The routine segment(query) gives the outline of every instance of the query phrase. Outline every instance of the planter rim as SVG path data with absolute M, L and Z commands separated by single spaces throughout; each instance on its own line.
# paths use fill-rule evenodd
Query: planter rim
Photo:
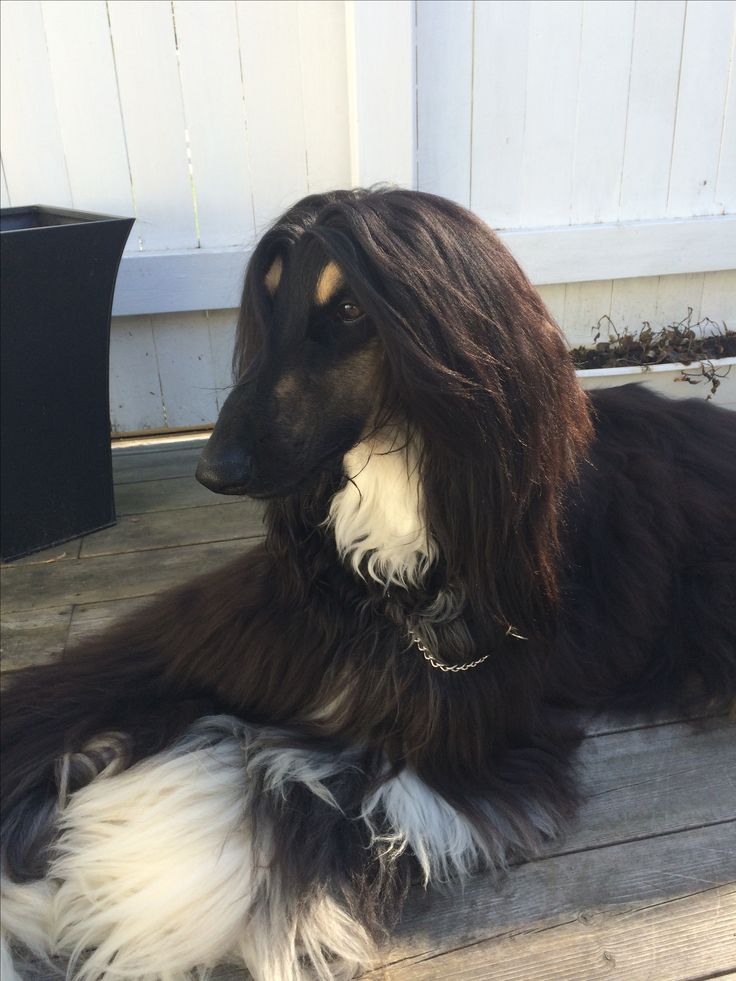
M 129 216 L 122 216 L 40 204 L 28 204 L 30 205 L 8 207 L 0 209 L 0 215 L 5 216 L 19 215 L 25 213 L 45 213 L 70 219 L 59 225 L 46 225 L 23 228 L 5 229 L 0 232 L 3 236 L 9 234 L 44 231 L 52 229 L 84 224 L 100 224 L 108 222 L 128 221 L 132 225 L 136 219 Z
M 688 364 L 680 363 L 663 363 L 651 365 L 640 365 L 587 369 L 576 369 L 576 376 L 586 378 L 620 376 L 697 370 L 699 366 L 711 364 L 715 366 L 736 366 L 736 357 L 731 357 L 707 359 L 698 359 Z

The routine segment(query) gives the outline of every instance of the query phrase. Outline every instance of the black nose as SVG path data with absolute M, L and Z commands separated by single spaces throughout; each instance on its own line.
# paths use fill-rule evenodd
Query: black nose
M 252 471 L 252 458 L 243 452 L 225 451 L 210 447 L 211 439 L 202 452 L 196 471 L 196 479 L 203 485 L 214 492 L 227 495 L 242 495 L 247 493 Z

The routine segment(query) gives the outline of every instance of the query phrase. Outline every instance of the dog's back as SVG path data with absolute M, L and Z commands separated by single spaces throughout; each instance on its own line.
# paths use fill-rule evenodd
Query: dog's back
M 736 691 L 736 413 L 700 398 L 673 400 L 652 393 L 643 385 L 634 384 L 591 393 L 597 435 L 569 503 L 566 551 L 567 578 L 556 649 L 566 668 L 555 675 L 559 695 L 572 695 L 575 702 L 609 702 L 612 696 L 633 707 L 659 707 L 682 697 L 686 689 L 696 703 L 712 699 L 728 704 Z M 691 688 L 693 675 L 701 682 Z

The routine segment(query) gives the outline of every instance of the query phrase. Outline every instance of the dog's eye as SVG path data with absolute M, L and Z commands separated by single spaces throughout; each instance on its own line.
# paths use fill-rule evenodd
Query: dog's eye
M 357 304 L 347 301 L 340 304 L 336 310 L 336 314 L 341 323 L 348 325 L 354 324 L 365 316 L 364 312 Z

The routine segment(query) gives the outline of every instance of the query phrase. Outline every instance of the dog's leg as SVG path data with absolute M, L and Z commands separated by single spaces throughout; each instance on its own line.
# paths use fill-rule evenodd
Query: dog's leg
M 383 917 L 391 886 L 397 882 L 396 863 L 382 880 L 370 846 L 370 832 L 358 814 L 369 776 L 358 752 L 295 746 L 295 737 L 280 731 L 248 727 L 231 717 L 219 716 L 199 721 L 171 748 L 120 773 L 106 771 L 72 796 L 58 817 L 59 833 L 47 882 L 7 885 L 2 906 L 6 933 L 34 951 L 69 958 L 69 976 L 81 979 L 104 977 L 180 981 L 194 968 L 208 969 L 227 959 L 246 965 L 258 981 L 297 981 L 306 977 L 349 978 L 372 959 L 370 927 L 379 913 Z

